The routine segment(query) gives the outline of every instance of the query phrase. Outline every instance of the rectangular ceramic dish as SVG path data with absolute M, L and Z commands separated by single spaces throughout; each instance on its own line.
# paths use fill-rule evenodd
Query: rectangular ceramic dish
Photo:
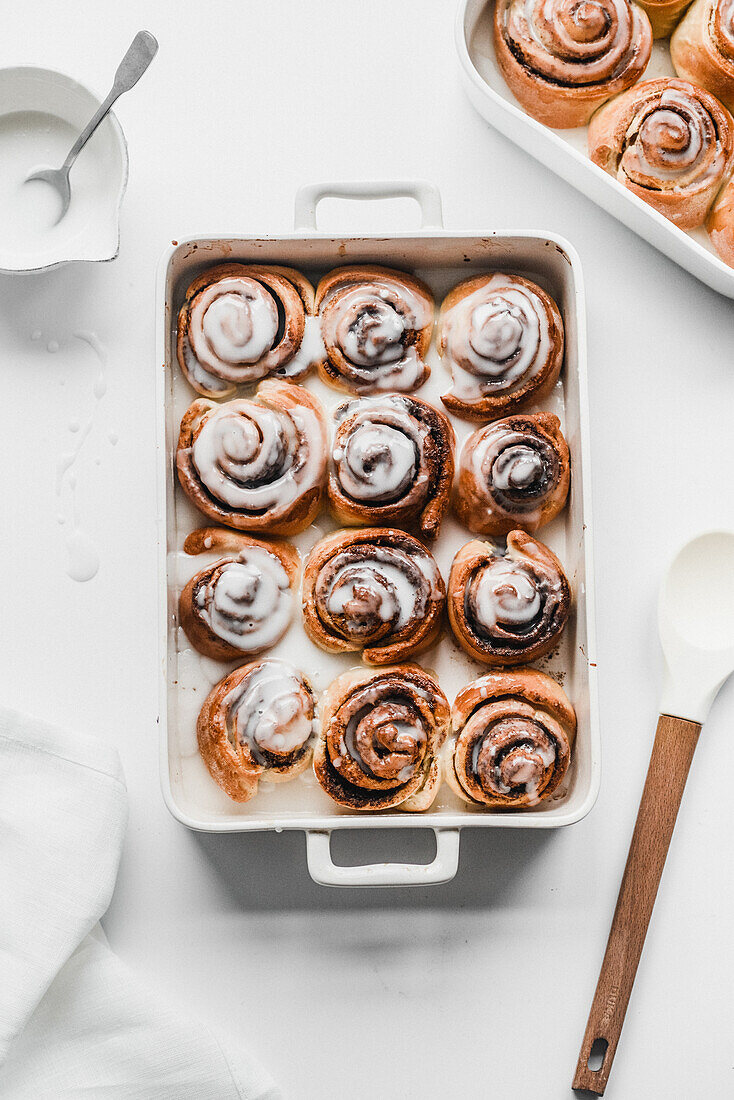
M 592 808 L 600 783 L 600 747 L 595 675 L 584 292 L 577 256 L 569 244 L 552 236 L 458 234 L 442 230 L 439 192 L 427 184 L 329 185 L 301 189 L 296 198 L 295 232 L 278 237 L 199 237 L 174 244 L 162 257 L 158 279 L 158 413 L 160 489 L 160 720 L 162 788 L 171 814 L 190 828 L 215 832 L 305 829 L 309 872 L 316 881 L 334 885 L 419 885 L 450 880 L 457 870 L 461 827 L 550 829 L 578 821 Z M 432 286 L 437 302 L 452 285 L 473 273 L 495 269 L 524 274 L 542 284 L 559 302 L 566 328 L 566 361 L 558 389 L 544 405 L 561 415 L 572 456 L 572 488 L 568 508 L 543 531 L 543 537 L 561 557 L 577 599 L 560 651 L 541 666 L 562 679 L 578 713 L 578 732 L 572 766 L 557 795 L 530 812 L 485 813 L 466 806 L 443 784 L 432 810 L 419 815 L 396 812 L 361 814 L 338 808 L 318 786 L 311 771 L 286 784 L 262 784 L 254 800 L 240 805 L 229 800 L 211 779 L 197 751 L 195 719 L 207 691 L 228 669 L 192 652 L 176 622 L 179 589 L 206 562 L 185 557 L 181 549 L 186 533 L 205 522 L 176 485 L 173 458 L 181 414 L 195 396 L 179 371 L 175 353 L 175 319 L 187 285 L 198 272 L 223 260 L 294 265 L 314 280 L 337 264 L 369 261 L 415 271 Z M 417 200 L 424 214 L 421 232 L 384 238 L 324 235 L 316 230 L 316 205 L 325 195 L 366 198 L 407 195 Z M 379 864 L 366 867 L 339 867 L 330 859 L 329 836 L 335 828 L 424 828 L 435 830 L 438 854 L 429 865 Z M 354 655 L 325 655 L 308 640 L 297 621 L 271 654 L 294 662 L 320 691 L 341 671 L 358 663 Z M 450 702 L 462 685 L 484 672 L 446 635 L 419 661 L 435 671 Z M 472 536 L 450 518 L 432 549 L 445 578 L 455 551 Z M 438 405 L 450 381 L 431 348 L 432 376 L 419 395 Z M 315 526 L 293 540 L 303 554 L 335 525 L 322 513 Z M 346 397 L 309 378 L 305 384 L 319 394 L 330 413 Z M 458 446 L 472 428 L 455 420 Z
M 492 29 L 493 0 L 460 0 L 455 27 L 455 40 L 464 86 L 470 100 L 479 113 L 497 129 L 559 175 L 708 286 L 734 299 L 734 271 L 717 256 L 703 227 L 685 233 L 592 162 L 587 154 L 586 127 L 566 130 L 552 129 L 530 117 L 519 104 L 505 83 L 496 62 Z M 667 38 L 654 42 L 652 57 L 643 79 L 675 75 L 670 59 Z

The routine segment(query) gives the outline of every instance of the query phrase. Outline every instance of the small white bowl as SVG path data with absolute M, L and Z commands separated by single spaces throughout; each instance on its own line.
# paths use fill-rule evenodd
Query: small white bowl
M 119 212 L 128 177 L 128 158 L 126 141 L 116 118 L 110 113 L 81 152 L 70 176 L 72 199 L 69 213 L 55 226 L 51 217 L 26 235 L 20 220 L 3 223 L 0 217 L 0 271 L 7 273 L 47 269 L 72 261 L 109 261 L 117 256 L 119 248 Z M 58 167 L 75 138 L 102 102 L 86 88 L 62 73 L 42 68 L 24 66 L 0 69 L 0 159 L 4 176 L 0 183 L 24 204 L 23 212 L 27 215 L 28 203 L 38 202 L 46 214 L 54 196 L 30 190 L 49 186 L 41 182 L 22 184 L 27 174 L 44 163 L 43 149 L 36 163 L 29 163 L 29 128 L 42 134 L 43 126 L 36 113 L 52 116 L 45 133 L 52 133 L 54 119 L 58 121 L 54 134 L 57 146 L 65 149 L 51 166 Z

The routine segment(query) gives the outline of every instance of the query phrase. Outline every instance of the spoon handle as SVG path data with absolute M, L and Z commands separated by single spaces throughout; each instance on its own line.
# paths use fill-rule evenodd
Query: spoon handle
M 573 1088 L 588 1090 L 598 1095 L 603 1095 L 611 1069 L 651 916 L 689 770 L 701 728 L 700 724 L 668 715 L 660 715 L 649 767 L 605 953 L 573 1081 Z M 589 1068 L 589 1058 L 596 1042 L 595 1054 L 602 1057 L 597 1069 Z
M 62 167 L 69 170 L 79 153 L 119 97 L 134 86 L 148 68 L 158 49 L 158 42 L 149 31 L 138 31 L 118 67 L 113 85 L 108 95 L 73 144 Z

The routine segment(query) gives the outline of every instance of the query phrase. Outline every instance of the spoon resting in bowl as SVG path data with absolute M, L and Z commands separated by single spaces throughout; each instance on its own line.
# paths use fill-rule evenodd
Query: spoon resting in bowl
M 154 36 L 147 31 L 141 31 L 136 34 L 117 70 L 112 88 L 107 96 L 74 143 L 61 167 L 57 169 L 51 168 L 40 168 L 29 175 L 25 182 L 36 181 L 46 182 L 56 190 L 61 200 L 60 211 L 55 224 L 62 220 L 69 208 L 71 197 L 69 173 L 79 153 L 121 95 L 132 88 L 147 69 L 158 49 L 158 43 Z

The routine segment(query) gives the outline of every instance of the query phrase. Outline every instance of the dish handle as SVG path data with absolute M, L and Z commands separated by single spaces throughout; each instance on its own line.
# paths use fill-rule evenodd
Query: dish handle
M 460 828 L 434 828 L 436 840 L 436 855 L 432 862 L 424 864 L 383 863 L 355 866 L 341 866 L 334 863 L 331 856 L 330 845 L 331 831 L 306 830 L 307 864 L 312 879 L 318 884 L 337 887 L 400 887 L 434 885 L 451 881 L 457 873 L 459 858 Z
M 295 194 L 294 226 L 296 230 L 317 230 L 316 210 L 319 203 L 324 197 L 364 200 L 404 197 L 415 199 L 421 210 L 421 229 L 443 228 L 442 206 L 440 193 L 436 186 L 426 181 L 417 180 L 413 181 L 381 181 L 331 182 L 303 186 Z

